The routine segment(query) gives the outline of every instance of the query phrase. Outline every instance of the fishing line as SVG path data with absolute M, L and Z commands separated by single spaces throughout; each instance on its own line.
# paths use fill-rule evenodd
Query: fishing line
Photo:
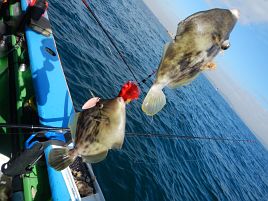
M 246 139 L 225 138 L 221 137 L 200 136 L 179 135 L 169 134 L 149 133 L 139 133 L 127 132 L 126 135 L 128 137 L 138 137 L 155 138 L 173 139 L 190 140 L 206 140 L 221 141 L 225 141 L 242 142 L 256 142 L 256 140 Z
M 157 72 L 155 71 L 157 70 L 152 70 L 154 71 L 145 78 L 138 83 L 140 86 L 141 82 L 145 84 L 148 79 Z
M 108 38 L 111 43 L 116 50 L 123 61 L 128 68 L 129 70 L 132 74 L 134 78 L 138 84 L 139 86 L 140 84 L 138 81 L 138 80 L 135 75 L 131 68 L 127 63 L 125 59 L 120 51 L 111 37 L 108 32 L 103 26 L 98 18 L 90 7 L 88 3 L 87 4 L 86 0 L 82 0 L 82 1 L 88 10 L 94 18 L 100 27 Z
M 142 133 L 130 132 L 126 132 L 125 135 L 130 138 L 133 137 L 137 137 L 154 138 L 171 139 L 190 140 L 203 140 L 222 141 L 241 142 L 256 142 L 256 140 L 247 139 L 243 139 L 227 138 L 221 137 L 201 136 L 197 136 L 183 135 L 179 135 L 164 133 L 166 134 L 154 133 Z M 14 128 L 29 129 L 34 130 L 53 131 L 70 131 L 70 129 L 69 128 L 57 127 L 53 127 L 38 125 L 17 124 L 10 124 L 0 123 L 0 128 Z M 20 134 L 16 132 L 17 133 L 6 133 L 9 134 Z
M 195 159 L 184 159 L 182 154 L 180 159 L 175 159 L 170 157 L 165 154 L 164 155 L 160 153 L 151 154 L 147 154 L 143 151 L 142 153 L 130 151 L 120 150 L 120 152 L 126 154 L 126 155 L 129 159 L 130 163 L 132 163 L 136 165 L 144 165 L 146 166 L 141 166 L 144 168 L 149 166 L 146 165 L 156 166 L 155 168 L 160 168 L 160 172 L 161 171 L 164 165 L 168 165 L 168 169 L 178 170 L 178 165 L 183 166 L 182 162 L 183 163 L 196 163 L 198 166 L 200 162 L 206 161 L 211 162 L 211 159 L 215 160 L 217 159 L 223 162 L 227 160 L 228 162 L 228 155 L 223 155 L 220 153 L 212 153 L 213 155 L 209 158 L 203 158 L 207 156 L 205 154 L 200 156 L 195 157 Z M 243 158 L 243 161 L 248 163 L 253 161 L 251 160 L 253 159 L 244 160 Z M 138 174 L 142 175 L 142 172 Z M 230 161 L 231 163 L 234 161 Z M 177 165 L 173 165 L 174 164 L 175 164 Z
M 165 165 L 169 165 L 168 169 L 169 168 L 176 170 L 177 168 L 177 166 L 170 166 L 170 164 L 175 164 L 182 165 L 182 163 L 196 163 L 198 164 L 199 162 L 208 161 L 212 159 L 210 158 L 205 158 L 201 156 L 197 156 L 192 159 L 184 159 L 182 154 L 180 158 L 180 159 L 171 158 L 166 154 L 159 153 L 147 154 L 145 152 L 141 150 L 142 152 L 143 153 L 129 151 L 121 150 L 120 151 L 120 152 L 126 154 L 126 155 L 132 163 L 136 164 L 137 165 L 161 165 L 161 166 Z M 225 158 L 223 157 L 228 157 L 220 154 L 213 153 L 212 157 L 221 160 Z M 138 155 L 139 157 L 136 156 Z

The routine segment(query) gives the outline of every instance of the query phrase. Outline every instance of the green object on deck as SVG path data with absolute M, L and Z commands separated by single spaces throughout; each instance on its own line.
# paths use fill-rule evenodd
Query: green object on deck
M 47 177 L 48 179 L 48 177 L 45 164 L 38 164 L 40 165 L 35 165 L 33 172 L 24 176 L 23 183 L 24 187 L 28 187 L 24 189 L 24 200 L 27 201 L 35 201 L 40 200 L 49 201 L 51 200 L 51 196 L 50 187 L 47 188 L 45 187 L 49 185 Z
M 36 113 L 37 113 L 35 103 L 31 72 L 27 60 L 28 57 L 25 43 L 20 36 L 11 35 L 10 39 L 11 43 L 11 50 L 3 50 L 4 53 L 0 57 L 0 123 L 10 123 L 10 96 L 15 94 L 16 100 L 16 117 L 16 123 L 21 124 L 25 123 L 28 124 L 39 124 Z M 33 172 L 22 176 L 22 178 L 24 201 L 51 201 L 51 195 L 45 160 L 40 159 L 40 160 L 33 168 Z M 0 128 L 0 153 L 10 157 L 12 150 L 12 134 L 10 134 L 10 130 L 5 128 Z M 31 133 L 22 129 L 17 130 L 19 137 L 19 144 L 17 144 L 18 150 L 23 150 L 24 141 Z M 10 16 L 14 19 L 18 18 L 18 15 L 20 7 L 20 2 L 11 3 L 9 8 Z M 12 65 L 14 72 L 15 91 L 10 91 L 9 69 L 9 65 Z M 19 68 L 22 63 L 27 68 L 22 71 Z M 2 53 L 2 49 L 0 48 L 0 53 Z M 13 62 L 10 64 L 9 61 Z
M 8 122 L 9 118 L 9 101 L 8 74 L 8 61 L 7 57 L 0 57 L 0 123 L 4 123 Z M 0 153 L 5 154 L 3 155 L 9 156 L 10 152 L 11 152 L 11 137 L 10 135 L 6 135 L 7 129 L 3 128 L 0 128 Z

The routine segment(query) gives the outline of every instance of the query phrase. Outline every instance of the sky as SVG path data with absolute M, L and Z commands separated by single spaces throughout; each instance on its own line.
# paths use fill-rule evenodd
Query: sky
M 190 0 L 186 1 L 180 0 L 144 0 L 144 1 L 170 33 L 176 33 L 177 24 L 188 16 L 196 12 L 213 8 L 235 8 L 240 10 L 240 18 L 230 36 L 231 47 L 222 54 L 218 55 L 215 60 L 217 67 L 216 71 L 205 73 L 208 77 L 221 91 L 224 96 L 233 107 L 239 115 L 250 128 L 268 148 L 268 65 L 267 61 L 268 57 L 268 0 Z

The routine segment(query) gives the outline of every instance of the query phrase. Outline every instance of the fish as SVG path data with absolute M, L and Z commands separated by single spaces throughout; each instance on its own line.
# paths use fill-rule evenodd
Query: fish
M 76 113 L 70 120 L 69 127 L 74 140 L 74 145 L 73 149 L 69 149 L 66 147 L 53 148 L 49 153 L 48 160 L 49 165 L 58 171 L 62 170 L 72 164 L 77 156 L 81 156 L 84 162 L 93 163 L 99 162 L 105 159 L 108 153 L 109 149 L 121 149 L 124 141 L 126 118 L 126 109 L 124 99 L 121 97 L 115 97 L 117 98 L 104 100 L 99 98 L 97 102 L 95 97 L 93 101 L 89 100 L 83 106 L 84 110 L 79 113 Z M 85 105 L 91 105 L 88 107 Z
M 166 86 L 172 89 L 188 84 L 196 78 L 202 71 L 215 68 L 216 66 L 212 61 L 215 56 L 221 51 L 227 50 L 230 46 L 229 37 L 239 17 L 239 12 L 236 8 L 231 10 L 216 8 L 211 10 L 201 11 L 196 13 L 188 17 L 178 24 L 177 32 L 174 40 L 169 43 L 165 46 L 161 61 L 157 70 L 156 78 L 153 84 L 149 90 L 142 104 L 142 109 L 145 114 L 152 116 L 159 112 L 166 105 L 166 97 L 162 90 Z
M 4 175 L 0 168 L 0 201 L 4 201 L 11 200 L 12 188 L 12 177 L 11 177 Z M 9 157 L 6 156 L 1 153 L 0 154 L 0 167 L 8 162 L 10 160 Z

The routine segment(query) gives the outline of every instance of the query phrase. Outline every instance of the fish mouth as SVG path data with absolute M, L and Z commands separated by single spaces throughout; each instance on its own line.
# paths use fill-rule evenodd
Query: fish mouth
M 126 102 L 125 102 L 123 97 L 117 97 L 117 101 L 118 101 L 121 109 L 124 109 L 126 105 Z
M 117 97 L 117 99 L 116 100 L 120 103 L 124 103 L 124 99 L 121 97 Z
M 240 13 L 238 9 L 231 9 L 230 11 L 236 19 L 239 19 L 240 15 Z

